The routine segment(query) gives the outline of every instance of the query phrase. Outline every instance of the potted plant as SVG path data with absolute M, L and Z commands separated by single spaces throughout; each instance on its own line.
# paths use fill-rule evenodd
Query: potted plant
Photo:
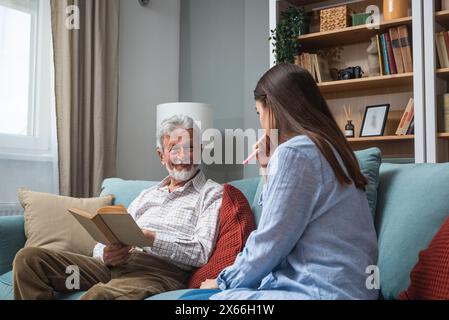
M 308 33 L 309 23 L 309 19 L 305 12 L 304 8 L 289 7 L 281 13 L 280 20 L 275 29 L 271 31 L 271 35 L 270 40 L 273 40 L 274 49 L 273 51 L 275 55 L 276 63 L 286 62 L 290 63 L 294 63 L 296 56 L 301 52 L 301 47 L 298 36 Z

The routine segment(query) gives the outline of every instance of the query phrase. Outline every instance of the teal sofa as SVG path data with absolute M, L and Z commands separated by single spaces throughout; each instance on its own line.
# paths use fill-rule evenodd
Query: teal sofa
M 422 165 L 408 164 L 386 164 L 381 165 L 380 172 L 377 201 L 374 218 L 379 241 L 379 260 L 378 265 L 380 273 L 381 299 L 396 299 L 400 292 L 409 286 L 409 274 L 418 259 L 419 252 L 427 246 L 432 238 L 449 215 L 449 164 L 426 164 Z M 25 241 L 23 216 L 0 217 L 0 299 L 12 299 L 12 282 L 11 265 L 15 255 L 23 246 Z M 118 179 L 107 179 L 103 185 L 103 194 L 116 194 L 116 203 L 128 205 L 138 194 L 142 190 L 155 183 L 149 182 L 125 181 Z M 243 192 L 251 205 L 257 223 L 260 217 L 261 207 L 257 205 L 257 200 L 262 188 L 262 181 L 257 178 L 230 183 Z M 182 290 L 164 293 L 148 299 L 152 300 L 172 300 L 180 297 L 189 290 Z M 57 295 L 58 299 L 77 299 L 83 293 L 74 293 L 69 295 Z

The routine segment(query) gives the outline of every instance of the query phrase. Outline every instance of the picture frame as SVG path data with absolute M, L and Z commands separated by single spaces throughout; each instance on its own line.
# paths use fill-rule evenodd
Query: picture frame
M 365 112 L 360 131 L 360 137 L 370 137 L 383 136 L 384 134 L 390 107 L 390 104 L 382 104 L 380 105 L 367 106 L 365 109 Z

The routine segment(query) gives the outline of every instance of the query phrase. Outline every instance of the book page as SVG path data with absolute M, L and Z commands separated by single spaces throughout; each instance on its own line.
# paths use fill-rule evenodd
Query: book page
M 144 235 L 142 231 L 138 226 L 135 221 L 130 214 L 105 213 L 101 213 L 101 217 L 105 224 L 107 225 L 119 242 L 125 245 L 132 246 L 140 247 L 141 248 L 150 246 L 150 242 Z
M 100 229 L 98 227 L 93 220 L 95 216 L 96 215 L 90 215 L 86 212 L 78 209 L 69 209 L 68 210 L 72 215 L 84 228 L 90 235 L 94 240 L 98 242 L 106 245 L 110 244 L 110 242 Z

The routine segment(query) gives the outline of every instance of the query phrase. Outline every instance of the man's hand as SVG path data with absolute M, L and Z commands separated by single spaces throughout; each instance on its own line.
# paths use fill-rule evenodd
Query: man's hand
M 219 287 L 217 283 L 216 279 L 209 279 L 201 283 L 200 289 L 218 289 Z
M 142 231 L 144 235 L 150 242 L 150 246 L 154 246 L 153 245 L 156 235 L 157 234 L 153 231 L 142 229 Z
M 133 248 L 129 246 L 125 246 L 121 244 L 112 244 L 114 245 L 109 245 L 104 248 L 103 256 L 103 260 L 106 265 L 114 267 L 119 266 L 123 264 L 127 261 L 130 256 L 130 250 Z

